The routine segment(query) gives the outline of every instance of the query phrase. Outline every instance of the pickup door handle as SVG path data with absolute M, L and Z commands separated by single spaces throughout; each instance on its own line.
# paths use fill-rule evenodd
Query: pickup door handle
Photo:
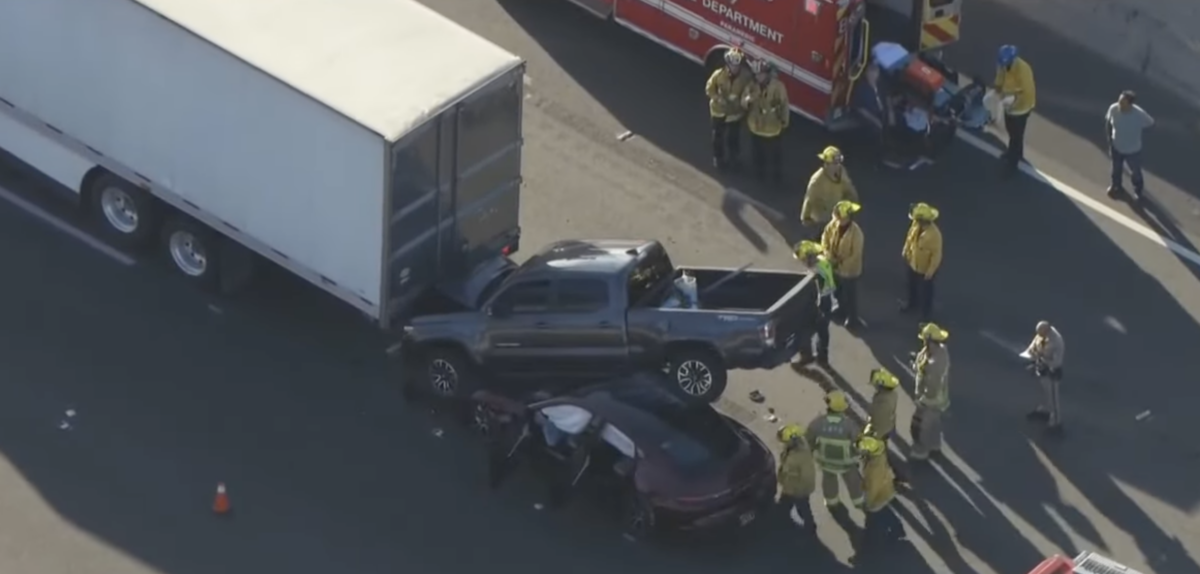
M 549 324 L 546 322 L 537 322 L 533 324 L 536 329 L 545 329 L 549 327 Z
M 604 328 L 612 327 L 612 323 L 608 321 L 602 321 L 597 324 L 601 327 L 606 327 Z

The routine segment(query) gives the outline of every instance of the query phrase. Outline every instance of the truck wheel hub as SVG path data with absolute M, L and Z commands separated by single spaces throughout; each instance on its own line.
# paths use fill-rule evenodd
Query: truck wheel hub
M 178 268 L 188 276 L 197 277 L 204 275 L 207 270 L 207 256 L 204 247 L 192 233 L 184 231 L 177 231 L 171 234 L 169 241 L 169 249 L 171 256 Z
M 711 389 L 713 382 L 712 374 L 708 367 L 699 361 L 685 361 L 679 365 L 676 371 L 677 382 L 682 389 L 688 394 L 694 396 L 700 396 L 705 394 Z
M 133 233 L 138 229 L 139 218 L 135 203 L 131 196 L 123 190 L 116 187 L 107 187 L 101 191 L 100 198 L 101 209 L 110 226 L 122 233 Z
M 431 385 L 434 391 L 441 396 L 449 396 L 453 394 L 457 383 L 457 373 L 453 366 L 444 360 L 439 359 L 434 361 L 430 364 L 429 371 L 429 377 Z

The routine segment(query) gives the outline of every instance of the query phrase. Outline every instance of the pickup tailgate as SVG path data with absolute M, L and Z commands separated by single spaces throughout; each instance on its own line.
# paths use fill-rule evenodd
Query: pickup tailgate
M 775 328 L 775 346 L 779 349 L 794 349 L 803 333 L 810 332 L 817 319 L 816 294 L 817 285 L 813 275 L 809 274 L 805 275 L 795 274 L 798 281 L 794 287 L 768 308 L 766 312 Z

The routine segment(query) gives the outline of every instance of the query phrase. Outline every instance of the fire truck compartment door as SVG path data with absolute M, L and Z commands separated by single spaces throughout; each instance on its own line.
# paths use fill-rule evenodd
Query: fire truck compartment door
M 957 41 L 960 35 L 961 11 L 962 0 L 918 0 L 921 13 L 921 31 L 919 49 L 923 51 L 939 49 Z

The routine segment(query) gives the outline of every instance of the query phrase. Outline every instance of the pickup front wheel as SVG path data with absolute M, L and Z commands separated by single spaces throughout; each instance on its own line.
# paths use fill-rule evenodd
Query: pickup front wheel
M 723 393 L 727 385 L 727 370 L 721 358 L 714 352 L 702 349 L 684 349 L 671 354 L 668 359 L 668 377 L 674 384 L 674 391 L 688 401 L 706 403 L 715 402 Z
M 434 348 L 425 353 L 422 369 L 413 374 L 419 378 L 426 391 L 438 398 L 460 398 L 468 396 L 477 389 L 474 365 L 466 354 L 456 349 Z

